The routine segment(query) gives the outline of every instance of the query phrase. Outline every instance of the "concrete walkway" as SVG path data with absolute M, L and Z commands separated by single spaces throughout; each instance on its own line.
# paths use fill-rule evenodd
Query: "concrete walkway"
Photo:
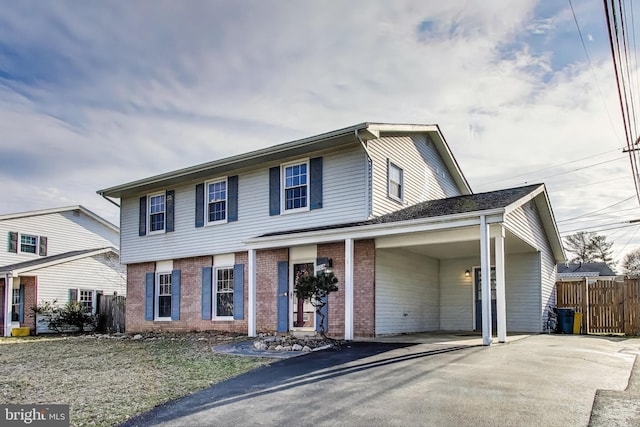
M 610 390 L 625 393 L 635 358 L 640 352 L 640 339 L 564 335 L 535 335 L 488 347 L 476 346 L 477 337 L 436 335 L 421 338 L 409 337 L 388 338 L 389 342 L 355 343 L 338 351 L 324 351 L 279 361 L 157 408 L 124 424 L 128 426 L 164 425 L 171 426 L 419 426 L 588 426 L 597 390 Z M 592 425 L 597 426 L 606 419 L 593 417 Z

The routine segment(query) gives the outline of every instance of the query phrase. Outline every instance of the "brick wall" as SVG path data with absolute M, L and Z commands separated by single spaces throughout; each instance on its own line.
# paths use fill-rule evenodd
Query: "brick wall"
M 180 320 L 166 321 L 145 321 L 145 273 L 154 271 L 156 263 L 146 263 L 127 265 L 127 276 L 126 329 L 129 333 L 148 331 L 196 331 L 213 330 L 247 334 L 248 290 L 248 257 L 246 252 L 235 253 L 235 263 L 244 265 L 244 318 L 240 320 L 221 321 L 217 320 L 203 320 L 201 315 L 202 293 L 202 267 L 212 267 L 213 260 L 211 256 L 196 257 L 174 260 L 173 265 L 174 270 L 180 270 L 181 274 L 180 303 Z
M 278 268 L 277 263 L 280 261 L 288 261 L 289 253 L 287 248 L 258 251 L 256 253 L 256 332 L 275 332 L 277 327 L 277 282 Z
M 354 242 L 354 337 L 371 337 L 375 335 L 375 244 L 374 240 L 362 240 Z
M 338 280 L 338 291 L 330 294 L 327 308 L 328 316 L 328 328 L 327 335 L 333 337 L 340 338 L 344 338 L 345 322 L 344 312 L 345 308 L 344 301 L 345 289 L 345 281 L 344 283 L 345 274 L 344 261 L 345 247 L 344 243 L 318 244 L 317 251 L 317 256 L 320 258 L 324 257 L 333 259 L 333 268 L 334 274 Z
M 21 277 L 20 282 L 24 287 L 24 320 L 20 324 L 21 327 L 27 327 L 31 328 L 32 334 L 35 330 L 36 324 L 31 308 L 36 305 L 37 285 L 36 287 L 37 277 Z M 4 329 L 4 285 L 5 280 L 3 277 L 0 281 L 0 336 L 2 336 Z

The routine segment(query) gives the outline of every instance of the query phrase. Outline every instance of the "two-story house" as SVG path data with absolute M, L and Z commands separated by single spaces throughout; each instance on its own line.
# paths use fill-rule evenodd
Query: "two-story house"
M 292 290 L 296 275 L 330 266 L 339 280 L 339 290 L 329 296 L 326 321 L 329 335 L 350 339 L 384 334 L 444 330 L 482 330 L 486 343 L 491 342 L 492 327 L 504 341 L 507 330 L 541 332 L 544 313 L 552 299 L 556 263 L 565 257 L 544 185 L 535 185 L 474 195 L 437 125 L 363 123 L 353 126 L 97 191 L 101 196 L 121 199 L 121 261 L 127 265 L 127 331 L 170 330 L 226 330 L 255 336 L 258 332 L 314 331 L 318 325 L 311 308 L 303 301 L 297 301 Z M 480 285 L 491 282 L 491 288 Z
M 12 328 L 25 327 L 46 332 L 46 325 L 37 323 L 30 308 L 45 302 L 63 304 L 71 300 L 79 300 L 88 310 L 95 311 L 100 294 L 108 295 L 116 292 L 120 295 L 126 295 L 126 272 L 119 260 L 119 228 L 80 205 L 67 207 L 0 215 L 0 238 L 5 239 L 0 256 L 0 324 L 3 336 L 10 336 Z

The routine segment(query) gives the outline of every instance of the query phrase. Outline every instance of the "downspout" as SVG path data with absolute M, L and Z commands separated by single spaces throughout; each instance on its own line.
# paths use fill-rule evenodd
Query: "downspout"
M 119 204 L 110 199 L 102 193 L 100 195 L 106 200 L 119 208 L 122 207 Z
M 367 157 L 367 168 L 368 172 L 367 181 L 367 216 L 368 218 L 372 216 L 372 197 L 373 199 L 372 190 L 372 169 L 373 165 L 372 163 L 372 159 L 365 142 L 361 139 L 358 133 L 358 129 L 355 129 L 354 131 L 356 139 L 360 142 L 363 149 Z

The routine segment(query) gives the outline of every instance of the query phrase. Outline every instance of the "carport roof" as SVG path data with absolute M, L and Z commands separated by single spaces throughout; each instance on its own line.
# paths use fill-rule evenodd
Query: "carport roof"
M 318 231 L 388 223 L 460 214 L 504 208 L 524 197 L 544 184 L 535 184 L 526 186 L 468 195 L 459 196 L 422 202 L 394 212 L 366 221 L 336 224 L 309 228 L 268 233 L 258 237 L 267 237 Z

